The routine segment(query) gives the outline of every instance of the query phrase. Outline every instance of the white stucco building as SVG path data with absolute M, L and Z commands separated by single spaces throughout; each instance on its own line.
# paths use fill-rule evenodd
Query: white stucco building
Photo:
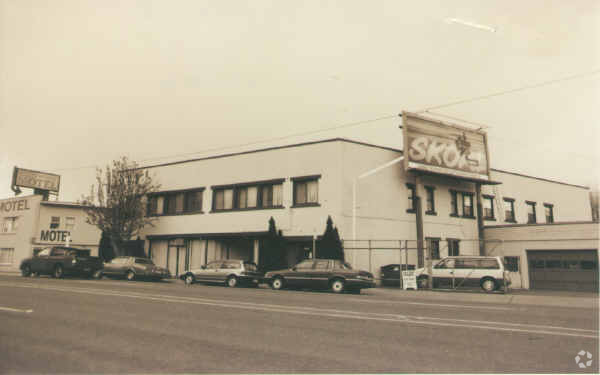
M 347 260 L 364 269 L 370 269 L 377 276 L 380 265 L 399 262 L 400 252 L 381 249 L 385 239 L 395 243 L 404 240 L 417 241 L 413 194 L 422 196 L 424 237 L 433 249 L 433 258 L 454 254 L 480 254 L 475 182 L 440 175 L 421 175 L 415 192 L 415 175 L 405 171 L 402 163 L 393 164 L 367 177 L 358 177 L 402 156 L 401 150 L 337 138 L 170 163 L 146 167 L 164 190 L 150 198 L 149 209 L 157 218 L 155 225 L 144 230 L 142 236 L 146 241 L 146 250 L 156 263 L 168 267 L 174 275 L 214 259 L 233 258 L 260 260 L 260 241 L 266 233 L 270 216 L 274 218 L 277 228 L 287 240 L 286 257 L 290 265 L 309 255 L 312 248 L 313 236 L 323 234 L 327 217 L 331 217 L 345 244 Z M 592 220 L 587 187 L 585 187 L 493 169 L 490 173 L 490 181 L 496 184 L 482 186 L 482 213 L 484 226 L 515 224 Z M 423 265 L 423 255 L 414 250 L 408 252 L 408 264 Z M 360 242 L 352 239 L 371 241 L 372 251 L 350 249 Z

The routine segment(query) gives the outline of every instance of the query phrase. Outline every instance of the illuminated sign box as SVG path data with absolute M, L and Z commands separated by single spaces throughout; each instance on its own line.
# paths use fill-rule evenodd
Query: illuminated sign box
M 58 193 L 60 184 L 60 177 L 59 175 L 25 169 L 15 167 L 13 174 L 13 185 L 21 187 L 51 191 Z
M 489 163 L 486 133 L 481 131 L 424 117 L 413 113 L 403 112 L 404 162 L 405 170 L 416 170 L 452 176 L 471 180 L 490 181 L 489 172 Z

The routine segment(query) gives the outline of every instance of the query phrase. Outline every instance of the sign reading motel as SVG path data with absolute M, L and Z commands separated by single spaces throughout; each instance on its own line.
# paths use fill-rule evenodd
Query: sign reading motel
M 60 177 L 59 175 L 42 172 L 19 168 L 15 167 L 13 174 L 13 185 L 21 187 L 46 190 L 59 193 Z
M 405 170 L 416 170 L 482 181 L 489 181 L 489 164 L 487 142 L 487 137 L 484 132 L 424 117 L 408 112 L 403 112 L 404 163 Z

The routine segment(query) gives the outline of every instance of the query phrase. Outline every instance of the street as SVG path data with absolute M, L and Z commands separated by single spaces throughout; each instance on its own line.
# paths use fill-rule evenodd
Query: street
M 2 275 L 0 281 L 0 373 L 270 373 L 279 372 L 292 373 L 457 372 L 575 372 L 598 373 L 598 309 L 442 301 L 413 297 L 400 299 L 393 296 L 394 290 L 364 290 L 361 295 L 302 291 L 275 291 L 265 288 L 232 288 L 195 284 L 187 287 L 180 281 L 172 280 L 155 283 L 139 281 L 26 278 Z M 591 367 L 581 370 L 574 358 L 582 349 L 594 355 Z

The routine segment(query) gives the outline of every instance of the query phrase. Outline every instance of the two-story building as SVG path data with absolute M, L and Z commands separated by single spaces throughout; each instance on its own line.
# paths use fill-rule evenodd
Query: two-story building
M 287 240 L 286 256 L 289 266 L 311 254 L 315 237 L 323 234 L 327 217 L 331 218 L 345 244 L 347 260 L 359 268 L 368 269 L 377 274 L 380 266 L 399 262 L 399 252 L 350 250 L 360 241 L 417 241 L 415 194 L 420 194 L 423 208 L 422 233 L 435 259 L 449 255 L 481 254 L 480 241 L 482 232 L 477 219 L 477 191 L 475 182 L 443 175 L 421 175 L 416 186 L 414 173 L 405 171 L 402 163 L 394 163 L 403 156 L 402 150 L 338 138 L 161 164 L 145 167 L 164 189 L 149 199 L 149 214 L 158 216 L 155 225 L 143 231 L 147 252 L 157 264 L 168 267 L 174 275 L 214 259 L 237 258 L 259 261 L 261 239 L 266 235 L 269 218 L 273 217 L 277 228 Z M 588 188 L 495 169 L 490 170 L 490 184 L 481 186 L 481 204 L 484 225 L 537 223 L 591 220 Z M 422 266 L 425 254 L 409 250 L 407 262 Z
M 91 255 L 97 256 L 100 237 L 100 232 L 97 227 L 86 223 L 87 216 L 82 207 L 74 203 L 43 200 L 43 195 L 31 195 L 0 200 L 0 272 L 12 272 L 19 271 L 19 267 L 22 260 L 29 257 L 47 247 L 59 245 L 68 245 L 92 250 Z

